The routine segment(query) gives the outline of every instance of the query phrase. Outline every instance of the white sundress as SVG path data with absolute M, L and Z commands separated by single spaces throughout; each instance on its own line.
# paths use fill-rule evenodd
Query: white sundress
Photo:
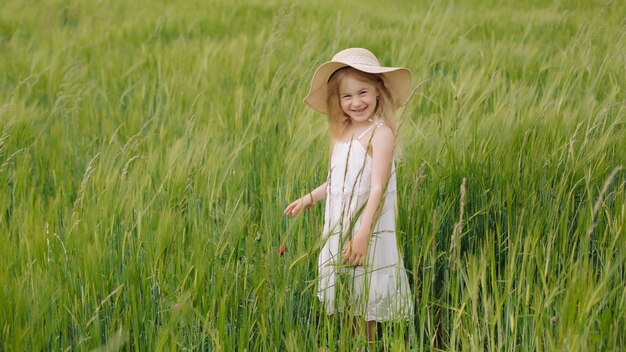
M 323 234 L 326 240 L 319 256 L 318 268 L 319 272 L 318 287 L 318 296 L 328 314 L 348 311 L 363 318 L 367 321 L 385 321 L 407 319 L 413 315 L 413 304 L 406 272 L 401 258 L 398 253 L 395 231 L 396 199 L 396 184 L 395 165 L 393 164 L 380 215 L 374 227 L 366 257 L 362 266 L 348 266 L 342 264 L 342 254 L 343 246 L 358 229 L 361 222 L 360 214 L 369 197 L 372 161 L 360 139 L 373 128 L 381 125 L 383 120 L 371 126 L 359 136 L 349 142 L 337 142 L 333 148 L 326 192 L 325 218 Z

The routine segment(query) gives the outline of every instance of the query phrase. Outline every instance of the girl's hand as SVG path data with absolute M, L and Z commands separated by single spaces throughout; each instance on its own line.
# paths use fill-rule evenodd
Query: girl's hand
M 367 233 L 363 233 L 359 230 L 348 243 L 344 246 L 343 251 L 343 256 L 342 260 L 343 264 L 353 265 L 355 266 L 362 265 L 366 255 L 369 243 L 369 241 Z
M 284 215 L 287 216 L 294 216 L 304 209 L 309 209 L 312 205 L 312 199 L 313 198 L 308 195 L 305 196 L 293 202 L 286 207 L 284 211 Z

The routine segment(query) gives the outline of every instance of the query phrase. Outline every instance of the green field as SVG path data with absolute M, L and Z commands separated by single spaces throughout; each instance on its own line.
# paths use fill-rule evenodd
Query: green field
M 314 69 L 344 47 L 366 47 L 377 55 L 383 64 L 409 67 L 418 88 L 401 117 L 397 164 L 399 210 L 398 233 L 417 312 L 412 322 L 380 325 L 378 350 L 514 351 L 521 350 L 623 350 L 626 345 L 626 51 L 626 9 L 620 1 L 329 1 L 157 1 L 5 0 L 0 3 L 0 303 L 0 351 L 100 350 L 353 350 L 363 344 L 343 322 L 327 319 L 316 299 L 316 274 L 324 207 L 320 205 L 293 220 L 281 214 L 287 204 L 326 179 L 329 148 L 326 120 L 302 104 Z M 277 253 L 281 243 L 287 244 L 284 256 Z

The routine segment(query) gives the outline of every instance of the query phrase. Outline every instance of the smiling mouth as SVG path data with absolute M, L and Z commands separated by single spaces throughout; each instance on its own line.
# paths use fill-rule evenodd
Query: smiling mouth
M 367 107 L 364 107 L 364 108 L 357 110 L 353 110 L 353 112 L 357 113 L 361 113 L 365 111 Z

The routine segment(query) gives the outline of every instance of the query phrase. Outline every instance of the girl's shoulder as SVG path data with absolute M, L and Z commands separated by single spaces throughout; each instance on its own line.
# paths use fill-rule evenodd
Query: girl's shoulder
M 375 130 L 377 134 L 381 135 L 388 138 L 394 138 L 394 134 L 392 128 L 382 121 L 381 121 Z
M 393 144 L 395 140 L 395 136 L 392 128 L 387 125 L 384 121 L 380 121 L 374 128 L 365 135 L 363 139 L 367 140 L 371 140 L 372 145 L 375 146 L 378 144 Z

